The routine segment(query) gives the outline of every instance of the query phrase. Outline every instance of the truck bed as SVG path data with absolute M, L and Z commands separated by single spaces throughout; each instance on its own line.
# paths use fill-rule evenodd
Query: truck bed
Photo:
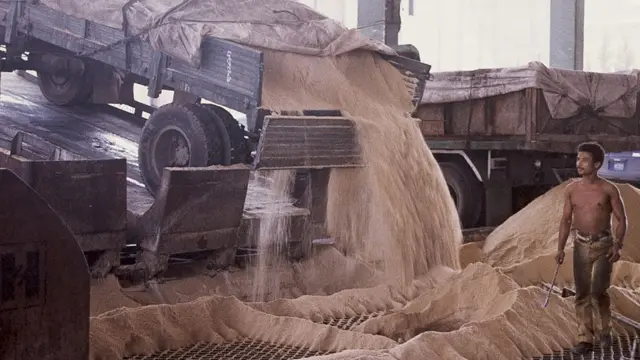
M 636 72 L 603 74 L 552 69 L 548 69 L 537 63 L 526 68 L 477 70 L 473 72 L 464 72 L 435 74 L 435 81 L 427 83 L 426 93 L 415 115 L 423 120 L 420 126 L 431 148 L 449 149 L 506 150 L 532 150 L 565 153 L 573 153 L 580 142 L 592 140 L 600 142 L 607 151 L 616 152 L 640 148 L 640 113 L 638 109 L 638 78 Z
M 38 136 L 61 148 L 87 159 L 125 158 L 127 163 L 127 199 L 130 209 L 138 208 L 137 212 L 144 212 L 154 201 L 142 184 L 137 159 L 137 143 L 142 127 L 141 119 L 126 112 L 107 105 L 99 105 L 68 108 L 52 105 L 42 96 L 37 86 L 15 74 L 9 73 L 1 76 L 2 91 L 0 95 L 0 148 L 9 148 L 9 144 L 17 131 L 21 131 Z
M 61 107 L 50 104 L 39 91 L 38 86 L 12 73 L 4 73 L 1 79 L 0 108 L 0 145 L 5 149 L 17 130 L 35 135 L 71 152 L 90 159 L 109 158 L 127 158 L 128 184 L 142 187 L 137 160 L 137 143 L 141 130 L 143 120 L 123 111 L 107 105 L 98 105 L 82 107 Z

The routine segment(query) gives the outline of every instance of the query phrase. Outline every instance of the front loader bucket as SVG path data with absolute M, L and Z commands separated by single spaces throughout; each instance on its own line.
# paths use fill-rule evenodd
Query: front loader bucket
M 351 119 L 341 116 L 308 116 L 302 115 L 271 115 L 265 117 L 254 163 L 254 169 L 280 169 L 303 168 L 359 167 L 364 165 L 355 125 Z
M 85 360 L 89 357 L 89 273 L 84 256 L 71 231 L 46 201 L 12 171 L 0 167 L 0 359 L 40 360 L 46 358 L 54 359 Z
M 40 138 L 19 131 L 13 139 L 9 150 L 0 149 L 0 166 L 13 171 L 43 197 L 65 222 L 74 234 L 83 252 L 94 254 L 88 257 L 93 277 L 103 277 L 115 266 L 119 265 L 119 255 L 126 242 L 126 159 L 114 159 L 88 160 L 55 146 Z
M 153 204 L 147 211 L 141 214 L 134 214 L 132 224 L 132 235 L 143 250 L 143 257 L 139 263 L 149 272 L 149 276 L 156 275 L 166 269 L 168 256 L 174 254 L 182 254 L 213 250 L 219 253 L 231 251 L 234 256 L 237 245 L 237 231 L 240 226 L 250 173 L 249 167 L 241 164 L 227 167 L 217 166 L 202 168 L 164 168 L 161 187 Z

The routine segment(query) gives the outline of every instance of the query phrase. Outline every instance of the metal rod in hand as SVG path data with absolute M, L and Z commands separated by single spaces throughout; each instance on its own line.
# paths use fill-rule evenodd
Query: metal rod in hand
M 552 292 L 555 285 L 556 280 L 559 270 L 561 264 L 559 262 L 556 267 L 554 275 L 550 286 L 544 303 L 542 308 L 546 308 L 550 300 L 550 297 Z

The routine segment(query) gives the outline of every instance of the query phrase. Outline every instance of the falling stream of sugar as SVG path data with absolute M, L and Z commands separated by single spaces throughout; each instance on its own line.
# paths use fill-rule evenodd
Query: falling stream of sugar
M 257 265 L 254 267 L 252 301 L 265 301 L 267 297 L 275 298 L 279 297 L 279 290 L 280 278 L 279 273 L 272 273 L 267 277 L 267 271 L 270 266 L 278 267 L 284 262 L 283 253 L 286 249 L 290 239 L 290 217 L 287 210 L 291 209 L 293 202 L 289 199 L 295 171 L 291 170 L 275 170 L 266 172 L 258 172 L 258 183 L 264 186 L 262 193 L 262 201 L 253 208 L 253 213 L 258 216 L 260 220 L 257 241 Z

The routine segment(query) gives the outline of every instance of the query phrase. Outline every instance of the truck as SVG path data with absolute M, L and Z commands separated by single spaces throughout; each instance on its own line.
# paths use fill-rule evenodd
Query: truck
M 398 55 L 393 49 L 354 32 L 297 2 L 272 0 L 240 6 L 234 1 L 220 1 L 202 8 L 162 5 L 149 10 L 142 1 L 120 6 L 111 2 L 93 2 L 82 8 L 73 1 L 43 0 L 0 3 L 0 38 L 4 47 L 0 61 L 1 71 L 36 71 L 39 89 L 48 101 L 57 106 L 89 106 L 97 104 L 125 104 L 150 114 L 139 137 L 137 162 L 144 189 L 129 183 L 127 172 L 132 170 L 127 160 L 93 157 L 60 147 L 38 136 L 13 129 L 0 129 L 0 137 L 11 144 L 7 149 L 0 149 L 0 167 L 11 169 L 51 205 L 69 226 L 87 257 L 92 276 L 100 279 L 115 271 L 123 276 L 143 274 L 145 282 L 162 274 L 175 254 L 205 255 L 209 260 L 208 268 L 228 267 L 239 253 L 254 250 L 262 214 L 245 206 L 252 177 L 252 170 L 295 169 L 297 174 L 294 188 L 296 203 L 288 213 L 297 240 L 287 250 L 294 260 L 304 256 L 314 238 L 324 238 L 324 199 L 330 168 L 363 166 L 354 123 L 338 109 L 312 109 L 274 112 L 262 106 L 264 48 L 326 56 L 361 48 L 373 50 L 407 76 L 407 88 L 417 107 L 431 66 Z M 163 90 L 173 91 L 173 102 L 156 109 L 134 101 L 133 84 L 145 85 L 151 98 L 157 98 Z M 299 21 L 320 24 L 308 37 L 296 35 Z M 255 17 L 260 24 L 227 21 L 229 16 Z M 226 108 L 247 114 L 246 126 L 239 124 Z M 125 264 L 121 261 L 122 251 L 133 248 L 134 260 Z M 274 33 L 254 29 L 266 23 Z M 252 27 L 251 33 L 261 37 L 245 37 L 247 26 Z
M 536 61 L 520 67 L 451 72 L 433 73 L 414 116 L 420 119 L 420 126 L 426 142 L 440 164 L 464 227 L 496 226 L 537 197 L 568 178 L 576 176 L 575 168 L 576 148 L 581 142 L 596 141 L 611 153 L 640 149 L 640 113 L 638 109 L 638 70 L 609 74 L 550 68 Z

